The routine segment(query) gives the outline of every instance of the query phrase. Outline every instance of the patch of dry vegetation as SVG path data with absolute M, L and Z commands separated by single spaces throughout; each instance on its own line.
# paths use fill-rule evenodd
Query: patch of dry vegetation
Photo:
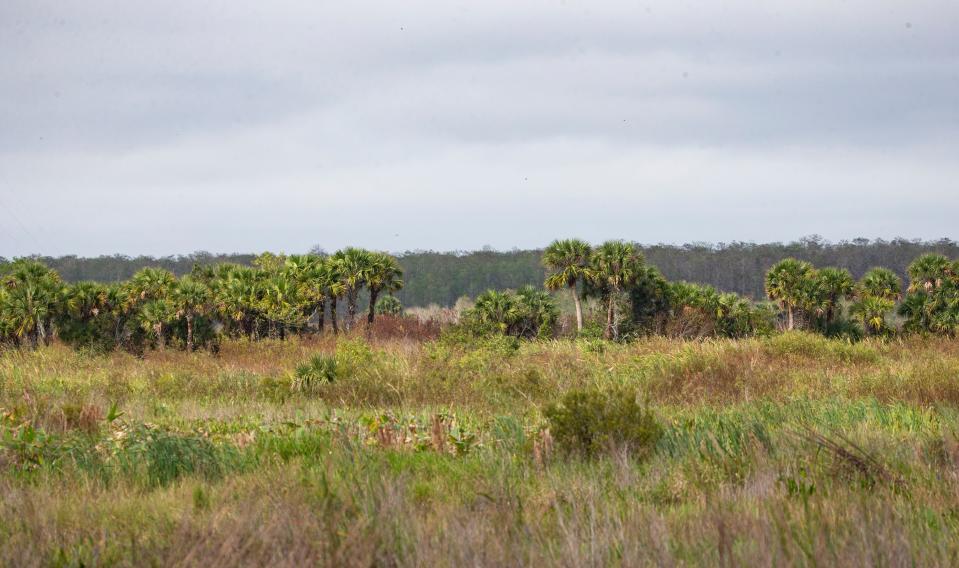
M 0 353 L 0 564 L 7 565 L 477 565 L 955 565 L 959 559 L 959 340 L 933 339 L 847 343 L 802 333 L 761 339 L 690 342 L 652 338 L 625 345 L 587 340 L 519 343 L 501 337 L 467 346 L 450 341 L 319 339 L 225 343 L 218 357 L 203 353 L 151 352 L 141 359 L 122 353 L 89 355 L 56 345 L 34 351 Z M 615 446 L 591 459 L 563 454 L 546 426 L 543 409 L 572 391 L 620 392 L 633 389 L 662 427 L 654 447 L 641 455 Z M 336 363 L 332 378 L 297 387 L 297 368 L 318 354 Z

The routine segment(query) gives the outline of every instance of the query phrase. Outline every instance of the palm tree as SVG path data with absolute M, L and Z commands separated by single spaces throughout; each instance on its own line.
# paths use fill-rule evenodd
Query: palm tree
M 860 282 L 861 294 L 865 296 L 884 299 L 894 302 L 900 299 L 901 295 L 901 279 L 892 271 L 885 268 L 873 268 L 864 275 Z
M 787 258 L 777 263 L 766 273 L 765 286 L 768 297 L 779 304 L 781 308 L 787 312 L 787 329 L 792 331 L 795 327 L 794 309 L 802 303 L 805 291 L 815 274 L 815 270 L 810 263 L 791 258 Z
M 64 309 L 69 316 L 83 322 L 88 322 L 100 314 L 106 301 L 107 289 L 104 285 L 94 282 L 83 281 L 72 285 L 64 289 L 63 294 Z
M 150 300 L 141 307 L 138 316 L 138 320 L 143 330 L 149 333 L 152 333 L 156 342 L 157 349 L 163 350 L 166 342 L 164 331 L 164 326 L 174 319 L 175 313 L 169 300 Z M 188 339 L 192 346 L 192 335 Z
M 592 249 L 590 245 L 584 241 L 576 239 L 555 240 L 545 248 L 541 263 L 550 271 L 545 280 L 545 287 L 551 290 L 569 289 L 572 295 L 575 306 L 576 315 L 577 331 L 582 331 L 583 323 L 583 317 L 580 296 L 577 290 L 577 286 L 580 282 L 584 282 L 590 275 L 590 265 Z
M 194 351 L 194 325 L 196 318 L 206 313 L 210 303 L 210 292 L 207 286 L 186 276 L 174 286 L 172 296 L 173 303 L 176 308 L 175 314 L 177 318 L 181 318 L 185 320 L 187 328 L 186 347 L 187 351 Z
M 521 305 L 523 315 L 518 333 L 521 337 L 534 338 L 532 337 L 547 338 L 551 336 L 559 315 L 555 300 L 550 294 L 528 284 L 517 291 L 516 297 Z
M 167 270 L 158 268 L 143 268 L 132 276 L 126 285 L 127 293 L 127 307 L 132 310 L 137 308 L 147 301 L 167 298 L 177 283 L 173 273 Z
M 502 334 L 507 334 L 512 326 L 522 317 L 522 311 L 514 296 L 510 293 L 493 290 L 489 290 L 477 296 L 475 304 L 468 312 L 466 319 L 474 318 L 479 322 L 493 326 Z
M 603 291 L 607 304 L 607 320 L 604 335 L 605 339 L 613 339 L 618 337 L 618 316 L 616 306 L 619 294 L 630 286 L 641 273 L 645 264 L 642 254 L 637 250 L 633 244 L 615 240 L 605 242 L 593 251 L 589 276 L 591 282 Z
M 865 296 L 855 303 L 850 310 L 851 315 L 861 321 L 864 329 L 868 335 L 877 335 L 886 329 L 885 315 L 895 307 L 893 300 L 881 297 L 873 296 Z
M 909 292 L 915 292 L 920 291 L 931 292 L 937 288 L 942 286 L 947 279 L 953 276 L 953 263 L 945 256 L 934 254 L 927 254 L 919 257 L 911 263 L 907 270 L 910 280 Z
M 256 340 L 261 316 L 261 304 L 264 288 L 263 284 L 266 275 L 263 271 L 243 266 L 232 266 L 219 272 L 218 279 L 211 283 L 211 292 L 216 310 L 227 322 L 236 322 L 250 339 Z
M 6 289 L 5 300 L 0 308 L 3 312 L 0 317 L 8 322 L 5 325 L 18 340 L 26 338 L 34 348 L 41 341 L 48 344 L 54 316 L 60 303 L 63 285 L 58 274 L 39 262 L 27 259 L 19 259 L 7 267 L 7 273 L 0 281 L 0 286 Z
M 402 289 L 404 283 L 402 279 L 403 272 L 395 258 L 387 254 L 374 252 L 369 254 L 369 261 L 365 278 L 370 298 L 367 320 L 367 326 L 371 329 L 374 322 L 375 310 L 379 294 L 384 291 L 390 294 Z
M 297 286 L 297 296 L 302 314 L 307 321 L 319 312 L 320 330 L 322 331 L 323 311 L 325 307 L 325 286 L 323 280 L 323 270 L 324 259 L 314 255 L 290 255 L 286 260 L 282 273 L 284 278 L 290 279 Z
M 339 298 L 344 294 L 345 290 L 341 275 L 340 259 L 334 255 L 325 259 L 321 269 L 318 274 L 320 284 L 324 291 L 325 302 L 329 302 L 331 325 L 334 335 L 338 333 L 338 322 L 337 307 Z M 320 327 L 320 331 L 323 332 L 323 320 L 321 313 Z M 325 313 L 325 305 L 323 310 Z
M 886 330 L 885 315 L 895 307 L 895 302 L 901 298 L 901 282 L 898 276 L 891 270 L 884 268 L 873 268 L 866 273 L 859 282 L 856 293 L 858 301 L 851 307 L 851 314 L 861 321 L 867 334 L 874 335 Z
M 51 307 L 54 301 L 47 289 L 35 282 L 27 281 L 7 290 L 3 308 L 2 318 L 7 321 L 7 325 L 17 340 L 26 338 L 30 343 L 31 347 L 36 347 L 40 341 L 47 341 L 47 322 L 52 314 Z
M 296 285 L 289 280 L 284 278 L 279 274 L 271 274 L 262 284 L 262 293 L 258 305 L 259 311 L 268 324 L 268 333 L 270 338 L 275 338 L 278 334 L 280 339 L 285 339 L 285 330 L 288 325 L 295 325 L 299 317 L 299 311 Z
M 904 328 L 910 331 L 918 332 L 929 331 L 932 326 L 937 310 L 937 303 L 935 298 L 921 288 L 906 295 L 899 307 L 898 313 L 906 319 Z
M 370 262 L 370 253 L 363 249 L 349 247 L 338 252 L 333 255 L 339 272 L 339 280 L 346 298 L 348 311 L 346 323 L 347 332 L 351 330 L 355 321 L 357 303 L 359 292 L 366 283 L 366 279 Z
M 841 300 L 851 296 L 855 288 L 855 282 L 849 271 L 841 268 L 828 267 L 817 271 L 816 280 L 817 287 L 820 297 L 820 307 L 823 311 L 826 325 L 830 325 L 834 322 L 837 309 L 842 310 Z

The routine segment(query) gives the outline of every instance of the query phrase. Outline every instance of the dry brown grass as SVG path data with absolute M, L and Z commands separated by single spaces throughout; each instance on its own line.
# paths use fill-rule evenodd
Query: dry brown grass
M 150 352 L 142 360 L 120 352 L 91 357 L 57 345 L 36 351 L 0 353 L 0 407 L 62 439 L 110 434 L 103 415 L 118 400 L 126 421 L 144 421 L 174 432 L 209 432 L 212 440 L 238 448 L 249 460 L 216 480 L 188 474 L 158 488 L 116 472 L 108 483 L 76 468 L 37 468 L 25 473 L 0 450 L 0 565 L 305 566 L 610 566 L 799 566 L 822 565 L 945 566 L 959 564 L 959 388 L 959 340 L 935 339 L 847 344 L 798 333 L 764 339 L 691 342 L 652 338 L 625 345 L 564 341 L 524 344 L 515 353 L 494 342 L 465 347 L 411 340 L 316 337 L 284 342 L 226 343 L 217 358 L 207 353 Z M 648 398 L 667 432 L 655 454 L 641 463 L 622 453 L 587 462 L 557 457 L 539 410 L 570 388 L 634 386 Z M 336 356 L 344 371 L 333 383 L 306 394 L 291 391 L 289 379 L 296 366 L 319 352 Z M 452 450 L 453 414 L 479 438 L 470 452 Z M 504 416 L 521 431 L 508 445 L 494 427 Z M 818 438 L 789 436 L 804 425 L 814 428 Z M 412 423 L 423 443 L 405 442 Z

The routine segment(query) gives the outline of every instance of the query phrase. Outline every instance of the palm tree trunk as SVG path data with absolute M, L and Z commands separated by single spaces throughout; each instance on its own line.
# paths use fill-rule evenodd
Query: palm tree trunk
M 193 316 L 186 316 L 187 330 L 187 341 L 186 346 L 188 353 L 193 351 Z
M 374 322 L 375 314 L 375 307 L 379 291 L 379 290 L 371 287 L 369 291 L 370 295 L 370 303 L 367 318 L 367 326 L 371 328 Z
M 162 327 L 162 323 L 154 324 L 154 332 L 157 338 L 157 349 L 162 351 L 165 347 L 165 343 L 163 335 Z
M 333 333 L 335 335 L 337 335 L 339 331 L 338 327 L 337 308 L 338 298 L 335 296 L 331 298 L 330 310 L 331 314 L 331 321 Z
M 346 326 L 346 330 L 348 331 L 352 330 L 355 321 L 357 298 L 358 290 L 352 290 L 347 293 L 348 310 Z
M 794 328 L 794 316 L 793 309 L 791 305 L 787 305 L 787 330 L 792 331 Z
M 582 331 L 583 323 L 583 317 L 582 310 L 581 301 L 577 292 L 575 285 L 569 289 L 572 293 L 575 306 L 576 315 L 577 331 L 580 332 Z
M 614 327 L 615 294 L 610 293 L 608 300 L 607 313 L 607 322 L 604 335 L 605 339 L 609 340 L 613 339 Z
M 325 318 L 326 300 L 320 301 L 317 309 L 318 317 L 318 333 L 322 334 L 324 330 L 325 324 Z

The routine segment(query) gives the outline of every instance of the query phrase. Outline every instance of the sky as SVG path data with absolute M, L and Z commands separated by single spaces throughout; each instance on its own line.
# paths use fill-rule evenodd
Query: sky
M 3 0 L 0 4 L 0 256 L 134 254 L 169 255 L 195 251 L 230 252 L 333 250 L 348 244 L 389 251 L 537 248 L 558 237 L 619 238 L 647 243 L 790 241 L 814 233 L 834 241 L 859 237 L 959 238 L 959 3 L 954 0 L 627 1 L 268 1 Z

